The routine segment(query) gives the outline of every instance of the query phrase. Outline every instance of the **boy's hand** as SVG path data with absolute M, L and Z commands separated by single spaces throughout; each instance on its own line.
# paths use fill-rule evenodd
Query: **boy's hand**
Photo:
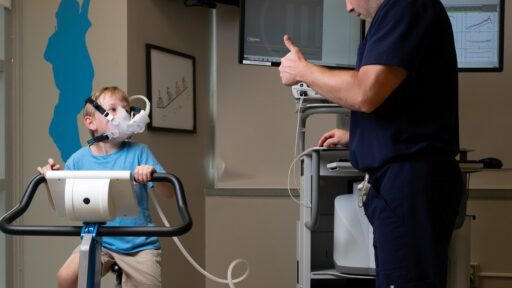
M 48 164 L 44 166 L 38 167 L 37 168 L 37 169 L 39 173 L 44 175 L 47 171 L 52 170 L 60 170 L 60 164 L 55 163 L 55 161 L 51 158 L 48 159 Z
M 149 165 L 140 165 L 135 169 L 134 174 L 135 182 L 144 184 L 151 180 L 152 174 L 156 172 L 155 168 Z

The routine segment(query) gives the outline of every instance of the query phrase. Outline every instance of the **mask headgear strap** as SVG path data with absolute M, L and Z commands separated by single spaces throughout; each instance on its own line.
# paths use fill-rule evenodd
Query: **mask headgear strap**
M 96 101 L 94 100 L 90 97 L 89 97 L 85 100 L 85 104 L 90 104 L 94 108 L 108 120 L 111 121 L 114 117 L 107 111 Z
M 88 97 L 85 101 L 85 105 L 90 104 L 97 111 L 109 121 L 114 121 L 115 119 L 112 115 L 101 106 L 98 102 L 94 100 L 90 97 Z M 110 133 L 106 133 L 106 134 L 99 135 L 92 138 L 87 141 L 87 144 L 90 146 L 96 143 L 108 140 L 110 139 Z
M 88 146 L 90 146 L 96 143 L 108 140 L 110 139 L 110 135 L 108 134 L 103 134 L 94 137 L 88 140 L 87 141 Z

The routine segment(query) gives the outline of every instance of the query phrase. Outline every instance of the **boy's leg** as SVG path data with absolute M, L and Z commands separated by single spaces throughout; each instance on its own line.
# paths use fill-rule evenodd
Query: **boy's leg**
M 134 253 L 124 254 L 117 253 L 110 251 L 118 265 L 120 266 L 123 271 L 123 276 L 122 287 L 129 288 L 135 288 L 139 287 L 148 288 L 161 287 L 161 250 L 149 249 L 151 250 L 145 250 Z
M 77 287 L 78 283 L 79 256 L 79 250 L 75 249 L 59 270 L 57 273 L 57 283 L 59 288 L 73 288 Z
M 111 251 L 107 249 L 102 247 L 101 252 L 101 275 L 102 277 L 109 273 L 111 269 L 111 267 L 115 261 Z
M 73 287 L 74 288 L 78 286 L 79 267 L 80 245 L 75 248 L 69 257 L 58 271 L 57 276 L 58 287 L 61 288 Z M 103 248 L 101 252 L 102 271 L 101 274 L 102 277 L 106 275 L 110 271 L 110 267 L 113 263 L 114 259 L 112 255 L 109 250 Z

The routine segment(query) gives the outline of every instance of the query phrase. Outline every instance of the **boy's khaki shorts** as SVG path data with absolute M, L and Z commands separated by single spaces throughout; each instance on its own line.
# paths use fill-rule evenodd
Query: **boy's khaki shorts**
M 101 259 L 102 263 L 102 276 L 105 276 L 110 270 L 113 263 L 116 262 L 123 271 L 122 287 L 131 288 L 142 287 L 146 288 L 161 287 L 161 250 L 159 249 L 144 250 L 133 253 L 118 253 L 102 247 Z M 79 253 L 80 248 L 79 245 L 72 253 Z

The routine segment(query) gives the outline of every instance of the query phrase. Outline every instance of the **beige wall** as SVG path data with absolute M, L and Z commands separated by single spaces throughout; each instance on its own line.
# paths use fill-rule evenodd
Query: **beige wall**
M 145 42 L 151 43 L 196 56 L 197 102 L 197 134 L 166 133 L 150 131 L 135 140 L 147 143 L 164 167 L 181 178 L 185 187 L 194 224 L 192 231 L 183 238 L 183 244 L 200 264 L 204 264 L 204 208 L 205 162 L 208 143 L 209 71 L 210 51 L 209 10 L 198 8 L 185 8 L 182 1 L 157 0 L 153 1 L 101 0 L 92 0 L 89 13 L 92 25 L 87 35 L 87 43 L 95 69 L 94 89 L 107 85 L 118 85 L 130 94 L 146 94 Z M 44 163 L 48 157 L 52 156 L 62 163 L 57 149 L 47 133 L 58 94 L 53 79 L 51 65 L 43 60 L 43 54 L 48 38 L 54 30 L 55 24 L 54 14 L 61 0 L 17 0 L 14 8 L 19 38 L 15 40 L 19 48 L 15 52 L 16 78 L 20 84 L 15 106 L 20 113 L 14 116 L 13 126 L 20 127 L 14 131 L 15 144 L 13 161 L 19 169 L 13 172 L 17 178 L 14 184 L 23 189 L 36 172 L 35 167 Z M 19 273 L 13 287 L 56 287 L 55 273 L 74 247 L 80 242 L 76 237 L 14 237 L 21 245 L 12 264 Z M 163 287 L 191 287 L 204 287 L 204 281 L 183 259 L 168 239 L 162 241 L 164 249 L 163 260 Z M 54 215 L 43 192 L 34 199 L 31 209 L 24 218 L 26 224 L 71 224 Z M 81 132 L 82 144 L 89 136 L 82 127 Z M 111 278 L 104 285 L 108 287 L 113 285 Z M 12 197 L 18 201 L 21 191 Z M 172 203 L 163 203 L 169 208 Z M 79 116 L 79 126 L 83 127 Z
M 288 249 L 290 245 L 295 248 L 295 223 L 298 216 L 298 207 L 288 197 L 236 197 L 237 193 L 244 193 L 243 188 L 253 188 L 265 195 L 265 188 L 286 188 L 286 175 L 292 158 L 295 123 L 294 108 L 289 89 L 280 86 L 277 68 L 237 65 L 238 41 L 238 11 L 235 7 L 222 6 L 217 9 L 217 111 L 215 131 L 215 143 L 217 176 L 215 188 L 230 188 L 221 192 L 236 196 L 223 197 L 209 196 L 206 200 L 206 266 L 221 274 L 224 268 L 232 259 L 242 257 L 251 261 L 251 275 L 245 287 L 293 287 L 296 275 L 294 270 L 295 250 Z M 512 167 L 512 114 L 508 111 L 512 105 L 510 94 L 512 74 L 512 38 L 505 33 L 505 70 L 501 73 L 460 73 L 460 131 L 461 147 L 475 149 L 469 156 L 473 159 L 494 156 L 502 159 L 506 167 Z M 512 254 L 510 246 L 512 235 L 509 225 L 512 221 L 510 196 L 512 192 L 512 172 L 472 174 L 470 187 L 481 189 L 502 189 L 488 192 L 498 195 L 498 199 L 492 199 L 487 196 L 471 199 L 468 205 L 468 213 L 476 215 L 476 221 L 472 221 L 472 262 L 480 263 L 483 272 L 512 272 L 510 261 Z M 512 280 L 481 278 L 480 287 L 489 288 L 511 287 Z M 506 5 L 505 27 L 512 27 L 512 5 Z M 312 127 L 312 135 L 331 127 L 320 121 Z M 262 249 L 242 249 L 242 247 L 255 245 Z M 281 286 L 270 285 L 271 281 L 279 281 Z M 221 287 L 207 281 L 207 287 Z M 247 222 L 246 226 L 240 224 L 241 219 Z
M 251 288 L 272 287 L 295 287 L 296 251 L 295 223 L 298 218 L 298 211 L 294 202 L 282 197 L 207 197 L 206 202 L 206 266 L 208 271 L 214 275 L 224 278 L 231 262 L 240 258 L 248 261 L 250 266 L 250 274 L 245 280 L 239 283 L 237 287 Z M 244 273 L 246 268 L 244 264 L 238 264 L 233 273 L 233 278 L 237 278 Z M 228 287 L 208 280 L 205 287 L 212 288 Z
M 19 169 L 14 175 L 18 178 L 18 187 L 24 187 L 36 172 L 35 167 L 44 163 L 50 156 L 62 163 L 57 149 L 48 134 L 48 129 L 58 94 L 54 83 L 51 65 L 43 60 L 43 56 L 48 38 L 55 29 L 55 12 L 60 2 L 56 0 L 23 0 L 14 2 L 18 26 L 18 39 L 14 39 L 19 45 L 15 61 L 19 68 L 17 78 L 21 83 L 18 97 L 20 114 L 14 116 L 20 130 L 16 131 L 20 146 L 15 147 Z M 127 56 L 126 45 L 127 41 L 126 24 L 127 3 L 123 0 L 97 1 L 92 0 L 89 16 L 93 24 L 87 35 L 88 46 L 95 69 L 94 87 L 114 83 L 123 88 L 127 88 Z M 22 237 L 21 259 L 16 259 L 20 275 L 19 281 L 16 287 L 55 287 L 55 273 L 73 248 L 79 243 L 78 238 L 60 237 Z M 68 222 L 56 217 L 50 207 L 43 193 L 35 198 L 29 213 L 23 218 L 26 224 L 63 224 Z M 88 137 L 80 121 L 82 139 Z
M 512 150 L 510 149 L 512 142 L 512 115 L 509 110 L 512 103 L 512 98 L 510 97 L 512 73 L 512 39 L 510 32 L 512 25 L 512 6 L 508 1 L 505 6 L 504 59 L 504 71 L 500 73 L 461 73 L 459 82 L 460 92 L 459 100 L 460 106 L 460 137 L 461 147 L 475 149 L 469 156 L 475 159 L 492 156 L 500 158 L 503 162 L 505 167 L 512 167 Z M 512 178 L 510 173 L 477 173 L 472 176 L 471 187 L 478 188 L 512 189 Z
M 204 266 L 205 253 L 204 246 L 205 229 L 204 216 L 205 206 L 204 191 L 207 180 L 206 174 L 208 149 L 211 145 L 209 138 L 210 74 L 210 58 L 211 10 L 204 8 L 192 7 L 186 8 L 181 1 L 157 0 L 150 1 L 128 0 L 128 93 L 133 94 L 146 94 L 146 75 L 145 44 L 149 43 L 194 56 L 196 63 L 196 134 L 171 132 L 151 131 L 140 136 L 136 139 L 149 144 L 153 152 L 167 171 L 176 175 L 182 180 L 194 224 L 192 230 L 187 234 L 180 238 L 190 254 L 200 265 Z M 163 287 L 204 287 L 204 279 L 185 259 L 178 251 L 171 239 L 162 239 L 164 260 L 162 264 Z
M 286 177 L 288 165 L 293 158 L 293 150 L 296 122 L 295 108 L 290 89 L 280 84 L 278 68 L 238 64 L 239 8 L 221 5 L 216 11 L 217 39 L 217 70 L 215 139 L 216 183 L 216 188 L 265 188 L 286 187 Z M 510 50 L 512 39 L 505 36 L 504 61 L 504 73 L 460 73 L 460 137 L 461 147 L 476 150 L 468 155 L 473 159 L 478 159 L 491 156 L 500 158 L 506 166 L 512 167 L 512 152 L 509 148 L 512 141 L 512 123 L 508 104 L 512 101 L 509 95 L 511 73 L 510 68 Z M 472 188 L 500 189 L 505 188 L 512 189 L 512 178 L 496 173 L 474 174 Z M 334 126 L 328 121 L 310 124 L 314 124 L 306 130 L 316 139 L 316 135 Z M 510 26 L 512 8 L 506 4 L 505 27 Z M 313 139 L 309 144 L 314 145 Z
M 512 92 L 512 39 L 510 32 L 512 25 L 512 5 L 506 2 L 505 13 L 505 30 L 504 69 L 503 73 L 464 73 L 460 75 L 460 131 L 461 147 L 476 149 L 472 154 L 474 159 L 491 156 L 500 158 L 508 169 L 512 166 L 512 115 L 509 110 L 512 105 L 511 90 Z M 482 272 L 489 272 L 512 273 L 512 263 L 507 260 L 512 258 L 512 230 L 509 225 L 512 221 L 512 197 L 512 172 L 496 172 L 476 173 L 471 176 L 471 187 L 477 189 L 498 189 L 494 191 L 487 191 L 487 195 L 496 192 L 498 197 L 485 197 L 485 192 L 480 196 L 470 200 L 468 204 L 468 214 L 476 215 L 476 220 L 472 222 L 471 261 L 479 264 Z M 480 288 L 503 288 L 512 286 L 512 278 L 504 279 L 484 277 L 480 279 Z
M 471 262 L 479 264 L 480 272 L 489 273 L 512 273 L 512 265 L 510 260 L 512 257 L 512 249 L 510 245 L 512 242 L 512 233 L 510 228 L 510 224 L 512 220 L 511 214 L 512 208 L 512 202 L 509 197 L 508 199 L 474 199 L 469 202 L 468 207 L 468 214 L 475 215 L 475 220 L 471 221 Z M 480 288 L 506 288 L 512 286 L 512 278 L 479 277 Z M 512 193 L 509 189 L 508 193 Z
M 239 8 L 232 6 L 220 5 L 216 10 L 216 62 L 216 84 L 215 147 L 216 188 L 287 188 L 287 175 L 289 165 L 293 159 L 297 120 L 294 101 L 290 89 L 281 84 L 277 67 L 269 67 L 238 64 L 239 32 Z M 328 116 L 314 116 L 308 124 L 307 138 L 309 139 L 307 147 L 316 146 L 316 139 L 327 129 L 335 127 L 335 118 Z
M 144 44 L 147 42 L 196 56 L 197 135 L 150 131 L 136 139 L 148 144 L 165 168 L 183 179 L 194 221 L 194 229 L 184 237 L 184 245 L 196 259 L 216 275 L 223 276 L 228 264 L 235 258 L 245 258 L 251 263 L 251 275 L 242 287 L 292 287 L 295 280 L 295 223 L 298 213 L 297 206 L 287 198 L 273 197 L 203 197 L 203 189 L 208 186 L 207 165 L 211 127 L 208 116 L 210 96 L 210 10 L 199 8 L 183 8 L 182 1 L 174 0 L 92 0 L 89 16 L 94 24 L 88 34 L 88 44 L 95 69 L 94 87 L 115 84 L 127 89 L 130 94 L 146 93 Z M 238 41 L 238 9 L 220 4 L 217 10 L 217 80 L 211 87 L 217 86 L 217 121 L 215 147 L 218 156 L 219 188 L 280 188 L 286 186 L 286 173 L 292 157 L 295 122 L 294 106 L 289 89 L 279 85 L 277 69 L 237 65 Z M 48 156 L 57 156 L 58 152 L 47 132 L 57 94 L 53 81 L 50 65 L 42 58 L 47 39 L 53 31 L 58 0 L 17 0 L 14 7 L 18 14 L 19 55 L 15 58 L 20 85 L 18 114 L 15 120 L 18 129 L 14 135 L 19 146 L 15 156 L 18 187 L 23 187 L 35 173 L 34 167 L 45 162 Z M 512 103 L 507 93 L 511 90 L 510 75 L 512 43 L 508 37 L 505 49 L 505 71 L 501 73 L 468 73 L 461 75 L 460 117 L 462 147 L 477 149 L 473 157 L 498 156 L 508 167 L 512 166 L 510 114 L 508 110 Z M 510 200 L 470 200 L 469 212 L 478 215 L 473 225 L 472 260 L 482 264 L 482 269 L 492 272 L 512 272 L 509 263 L 499 259 L 511 259 L 511 249 L 506 246 L 511 241 L 495 242 L 494 238 L 512 240 L 507 228 Z M 13 264 L 21 273 L 20 287 L 55 287 L 54 273 L 77 242 L 72 238 L 54 237 L 17 237 L 23 246 L 20 256 Z M 164 245 L 164 283 L 173 283 L 178 287 L 203 287 L 203 277 L 193 271 L 174 247 L 166 241 Z M 24 221 L 31 224 L 68 223 L 52 214 L 45 198 L 39 195 Z M 512 188 L 509 176 L 483 176 L 474 182 L 476 188 Z M 485 279 L 482 287 L 510 287 L 510 282 Z M 312 140 L 328 125 L 323 118 L 313 133 Z M 510 27 L 512 7 L 507 5 L 506 18 Z M 222 287 L 207 280 L 206 287 Z M 276 160 L 275 164 L 267 164 L 268 159 Z M 88 138 L 82 129 L 82 139 Z M 244 158 L 250 153 L 255 158 Z M 504 177 L 497 180 L 491 177 Z

